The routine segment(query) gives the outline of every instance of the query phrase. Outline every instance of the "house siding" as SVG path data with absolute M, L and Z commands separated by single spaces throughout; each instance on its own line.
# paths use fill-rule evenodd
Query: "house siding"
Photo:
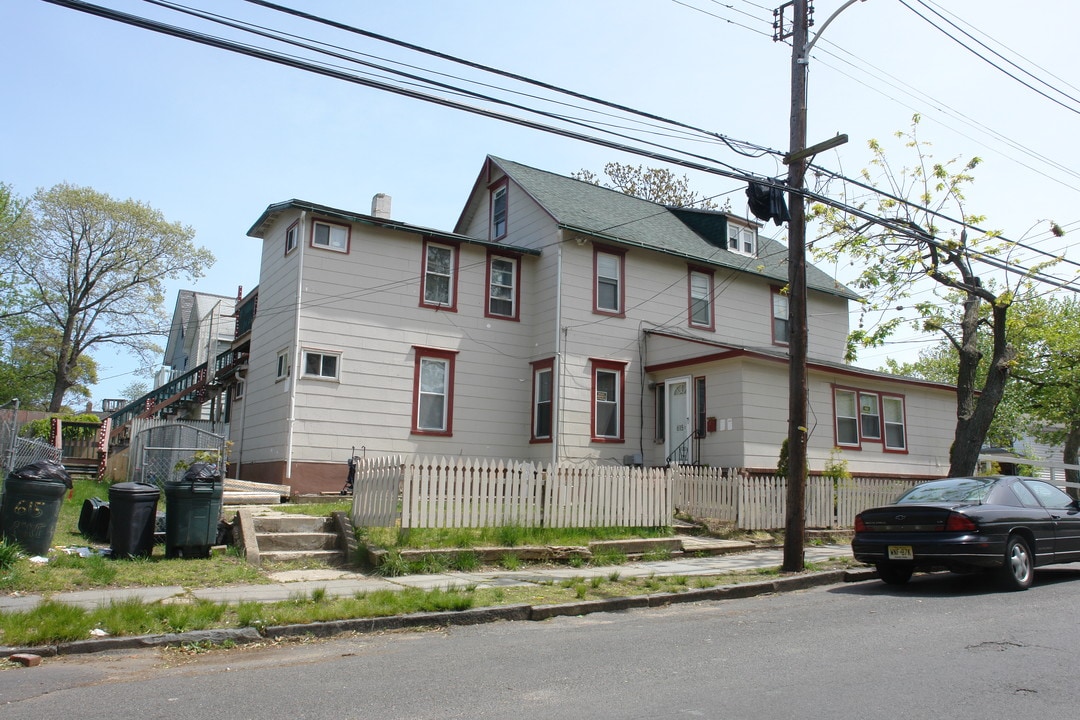
M 253 325 L 246 397 L 233 408 L 234 448 L 239 450 L 240 477 L 287 483 L 301 489 L 340 490 L 343 463 L 352 454 L 411 454 L 618 463 L 640 452 L 645 465 L 665 463 L 665 444 L 656 441 L 655 385 L 677 377 L 705 378 L 707 417 L 716 418 L 716 430 L 694 441 L 695 460 L 713 465 L 774 470 L 787 429 L 787 350 L 773 341 L 772 298 L 776 291 L 775 256 L 767 270 L 710 245 L 658 208 L 614 193 L 592 197 L 605 204 L 603 230 L 578 199 L 597 189 L 527 175 L 519 165 L 507 180 L 507 236 L 489 243 L 490 186 L 503 176 L 497 161 L 489 158 L 472 191 L 453 235 L 294 201 L 271 206 L 251 233 L 263 239 L 259 309 Z M 852 471 L 934 472 L 951 422 L 948 390 L 859 377 L 864 386 L 905 396 L 909 453 L 883 453 L 881 445 L 843 454 Z M 452 426 L 446 433 L 414 432 L 416 354 L 431 351 L 454 359 Z M 847 344 L 849 295 L 820 281 L 807 297 L 811 359 L 839 364 Z M 834 447 L 832 386 L 851 377 L 820 367 L 811 371 L 810 469 L 822 470 Z M 423 303 L 421 293 L 426 240 L 456 248 L 455 300 L 446 308 Z M 520 305 L 515 319 L 487 316 L 489 256 L 504 251 L 517 258 Z M 621 438 L 593 438 L 594 370 L 621 367 Z M 533 362 L 553 362 L 554 436 L 551 442 L 532 442 Z M 594 311 L 594 257 L 599 248 L 621 257 L 623 306 L 617 314 Z M 689 269 L 706 266 L 713 278 L 713 326 L 689 325 Z M 310 226 L 319 209 L 337 224 L 349 224 L 348 253 L 310 247 Z M 302 377 L 303 349 L 339 355 L 337 379 Z M 599 236 L 620 233 L 617 217 L 642 211 L 643 220 L 622 244 Z M 299 248 L 284 256 L 285 229 L 301 220 Z M 284 381 L 275 379 L 278 351 L 289 350 L 293 371 Z M 654 229 L 666 235 L 662 251 L 637 246 Z M 571 221 L 560 224 L 552 198 L 561 202 Z M 568 230 L 592 221 L 596 236 Z

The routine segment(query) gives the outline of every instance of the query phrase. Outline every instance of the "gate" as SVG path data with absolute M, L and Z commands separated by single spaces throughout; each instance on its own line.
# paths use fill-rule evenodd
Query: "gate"
M 225 475 L 226 445 L 225 437 L 189 423 L 170 421 L 164 421 L 139 431 L 133 435 L 129 453 L 130 460 L 129 481 L 142 482 L 163 486 L 167 482 L 181 480 L 188 467 L 195 462 L 204 462 L 219 465 L 221 476 Z

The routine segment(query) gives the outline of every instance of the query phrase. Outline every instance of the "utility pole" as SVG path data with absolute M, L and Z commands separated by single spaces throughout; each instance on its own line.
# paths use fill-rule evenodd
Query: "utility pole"
M 807 130 L 806 120 L 807 50 L 809 35 L 809 0 L 793 0 L 790 126 L 788 185 L 789 222 L 788 226 L 789 370 L 788 470 L 786 500 L 785 535 L 782 571 L 799 572 L 804 569 L 805 492 L 807 472 L 807 342 L 805 219 L 805 204 L 801 194 L 806 166 L 805 150 Z
M 788 463 L 784 549 L 782 571 L 797 572 L 804 570 L 805 490 L 808 468 L 807 453 L 808 429 L 808 394 L 807 363 L 808 351 L 805 205 L 802 194 L 807 159 L 819 152 L 846 143 L 847 135 L 839 135 L 807 149 L 807 77 L 810 50 L 825 29 L 839 13 L 859 0 L 848 0 L 828 18 L 812 41 L 808 34 L 812 24 L 810 0 L 790 0 L 773 13 L 777 17 L 775 40 L 792 39 L 790 127 L 789 153 L 785 159 L 789 169 L 787 178 L 789 214 L 788 232 L 789 380 Z M 793 11 L 789 32 L 785 27 L 785 10 Z

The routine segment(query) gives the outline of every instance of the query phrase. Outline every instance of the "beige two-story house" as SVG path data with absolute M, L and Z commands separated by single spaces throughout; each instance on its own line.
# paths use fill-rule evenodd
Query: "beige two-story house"
M 486 158 L 453 232 L 420 227 L 393 219 L 387 196 L 377 196 L 367 214 L 294 200 L 270 205 L 248 232 L 263 241 L 257 311 L 245 337 L 245 363 L 230 394 L 231 463 L 241 479 L 290 484 L 300 492 L 341 489 L 350 455 L 409 454 L 517 459 L 550 462 L 664 465 L 673 461 L 774 472 L 787 430 L 787 348 L 786 247 L 760 233 L 757 223 L 721 212 L 671 208 L 495 157 Z M 812 266 L 808 269 L 810 470 L 820 470 L 836 450 L 855 474 L 938 476 L 945 472 L 955 406 L 953 388 L 859 369 L 843 362 L 852 292 Z

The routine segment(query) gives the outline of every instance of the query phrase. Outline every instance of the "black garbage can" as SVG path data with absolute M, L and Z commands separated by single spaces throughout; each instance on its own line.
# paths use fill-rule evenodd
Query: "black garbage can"
M 216 464 L 196 463 L 188 468 L 181 480 L 166 482 L 164 489 L 166 500 L 165 558 L 209 558 L 211 548 L 216 542 L 218 527 L 222 509 L 223 481 Z
M 110 509 L 109 502 L 93 497 L 84 500 L 78 523 L 78 529 L 80 533 L 93 542 L 104 543 L 109 542 Z
M 30 555 L 46 555 L 51 545 L 64 495 L 72 486 L 72 481 L 62 465 L 48 460 L 42 460 L 19 468 L 11 472 L 4 480 L 2 501 L 0 499 L 0 527 L 5 540 L 17 544 Z
M 158 500 L 161 492 L 156 485 L 137 482 L 126 482 L 112 485 L 109 489 L 110 535 L 113 558 L 149 557 L 153 550 Z

